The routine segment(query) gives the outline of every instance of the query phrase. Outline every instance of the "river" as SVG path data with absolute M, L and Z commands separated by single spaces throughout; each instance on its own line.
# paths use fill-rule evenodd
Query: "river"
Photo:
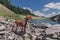
M 44 20 L 33 20 L 32 19 L 33 23 L 38 24 L 45 23 L 49 23 L 53 25 L 58 24 L 60 24 L 60 23 L 56 22 L 56 21 Z

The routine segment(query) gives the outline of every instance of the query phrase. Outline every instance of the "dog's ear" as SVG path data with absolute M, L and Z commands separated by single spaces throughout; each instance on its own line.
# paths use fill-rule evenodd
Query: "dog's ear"
M 32 17 L 31 15 L 27 15 L 26 17 L 29 21 L 30 19 L 31 21 Z

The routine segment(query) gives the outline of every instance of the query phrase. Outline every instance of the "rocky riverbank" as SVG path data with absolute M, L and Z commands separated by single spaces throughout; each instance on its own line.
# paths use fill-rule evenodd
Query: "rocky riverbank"
M 13 25 L 13 21 L 15 20 L 8 20 L 3 18 L 3 20 L 1 17 L 0 22 L 0 40 L 60 40 L 60 25 L 59 24 L 53 25 L 52 25 L 48 23 L 35 24 L 33 23 L 28 23 L 26 27 L 26 33 L 23 35 L 22 36 L 21 27 L 19 25 L 17 31 L 15 26 L 14 28 Z

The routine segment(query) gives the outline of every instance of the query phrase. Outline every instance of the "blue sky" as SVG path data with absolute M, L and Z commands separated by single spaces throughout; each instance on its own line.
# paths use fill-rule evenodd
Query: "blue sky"
M 35 12 L 37 11 L 38 12 L 42 13 L 46 15 L 46 14 L 50 14 L 52 13 L 55 12 L 55 13 L 58 13 L 60 10 L 59 8 L 56 8 L 56 5 L 58 6 L 60 6 L 59 2 L 60 3 L 60 0 L 10 0 L 11 4 L 15 6 L 18 6 L 20 7 L 23 8 L 23 7 L 26 7 L 26 8 L 32 9 L 32 11 L 35 11 Z M 54 5 L 53 7 L 52 5 Z M 50 7 L 51 5 L 52 7 Z M 58 3 L 58 4 L 57 4 Z M 56 4 L 56 5 L 55 4 Z M 46 5 L 47 5 L 47 6 Z M 55 7 L 55 8 L 54 7 Z

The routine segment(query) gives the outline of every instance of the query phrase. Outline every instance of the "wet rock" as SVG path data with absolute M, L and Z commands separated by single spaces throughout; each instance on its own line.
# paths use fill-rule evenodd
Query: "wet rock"
M 48 28 L 48 26 L 46 26 L 43 24 L 35 24 L 31 26 L 34 26 L 32 27 L 44 29 Z

